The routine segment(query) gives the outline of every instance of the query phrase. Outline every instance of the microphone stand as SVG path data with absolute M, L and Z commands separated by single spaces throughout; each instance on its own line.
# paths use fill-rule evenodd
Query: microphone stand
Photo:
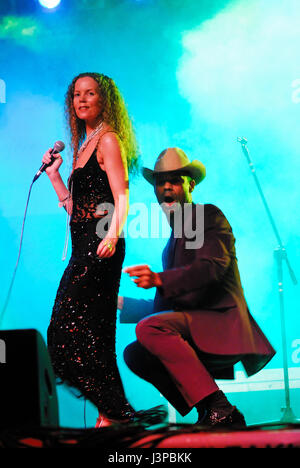
M 297 285 L 298 283 L 294 273 L 292 269 L 285 249 L 265 198 L 255 171 L 255 169 L 250 157 L 249 151 L 247 147 L 247 139 L 239 136 L 236 140 L 241 143 L 241 147 L 244 154 L 245 155 L 254 178 L 259 192 L 266 210 L 278 243 L 278 247 L 274 251 L 274 255 L 277 265 L 278 288 L 279 296 L 282 341 L 283 363 L 284 378 L 285 402 L 286 406 L 281 409 L 283 413 L 280 423 L 292 423 L 299 422 L 296 418 L 291 407 L 290 402 L 289 382 L 288 365 L 286 339 L 285 315 L 283 291 L 283 261 L 287 265 L 290 276 L 294 284 Z

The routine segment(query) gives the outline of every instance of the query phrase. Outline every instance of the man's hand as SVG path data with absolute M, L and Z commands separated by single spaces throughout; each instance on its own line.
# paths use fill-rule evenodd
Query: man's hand
M 150 269 L 148 265 L 135 265 L 137 266 L 128 267 L 123 270 L 124 272 L 129 274 L 130 277 L 137 277 L 133 280 L 137 286 L 145 289 L 149 289 L 149 288 L 162 286 L 162 283 L 159 274 L 154 272 Z

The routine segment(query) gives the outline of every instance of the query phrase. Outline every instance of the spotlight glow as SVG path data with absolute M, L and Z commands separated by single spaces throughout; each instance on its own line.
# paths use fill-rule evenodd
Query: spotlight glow
M 58 6 L 61 0 L 39 0 L 39 3 L 44 7 L 50 9 L 54 8 Z

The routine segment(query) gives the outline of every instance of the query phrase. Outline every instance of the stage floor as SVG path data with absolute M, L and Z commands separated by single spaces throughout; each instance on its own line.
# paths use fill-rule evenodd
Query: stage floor
M 115 458 L 120 456 L 115 450 L 121 450 L 132 453 L 140 449 L 152 449 L 169 452 L 180 449 L 215 448 L 300 448 L 300 424 L 269 424 L 261 426 L 254 426 L 238 431 L 225 430 L 213 431 L 193 425 L 166 424 L 158 427 L 148 428 L 132 424 L 133 425 L 123 425 L 98 429 L 84 429 L 33 427 L 11 428 L 0 433 L 0 448 L 98 448 L 105 452 L 107 457 L 116 457 L 109 461 L 119 461 Z

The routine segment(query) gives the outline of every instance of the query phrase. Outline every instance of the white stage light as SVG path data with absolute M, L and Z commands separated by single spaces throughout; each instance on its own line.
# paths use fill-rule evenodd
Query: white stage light
M 44 7 L 50 9 L 54 8 L 58 6 L 61 0 L 39 0 L 39 3 Z

